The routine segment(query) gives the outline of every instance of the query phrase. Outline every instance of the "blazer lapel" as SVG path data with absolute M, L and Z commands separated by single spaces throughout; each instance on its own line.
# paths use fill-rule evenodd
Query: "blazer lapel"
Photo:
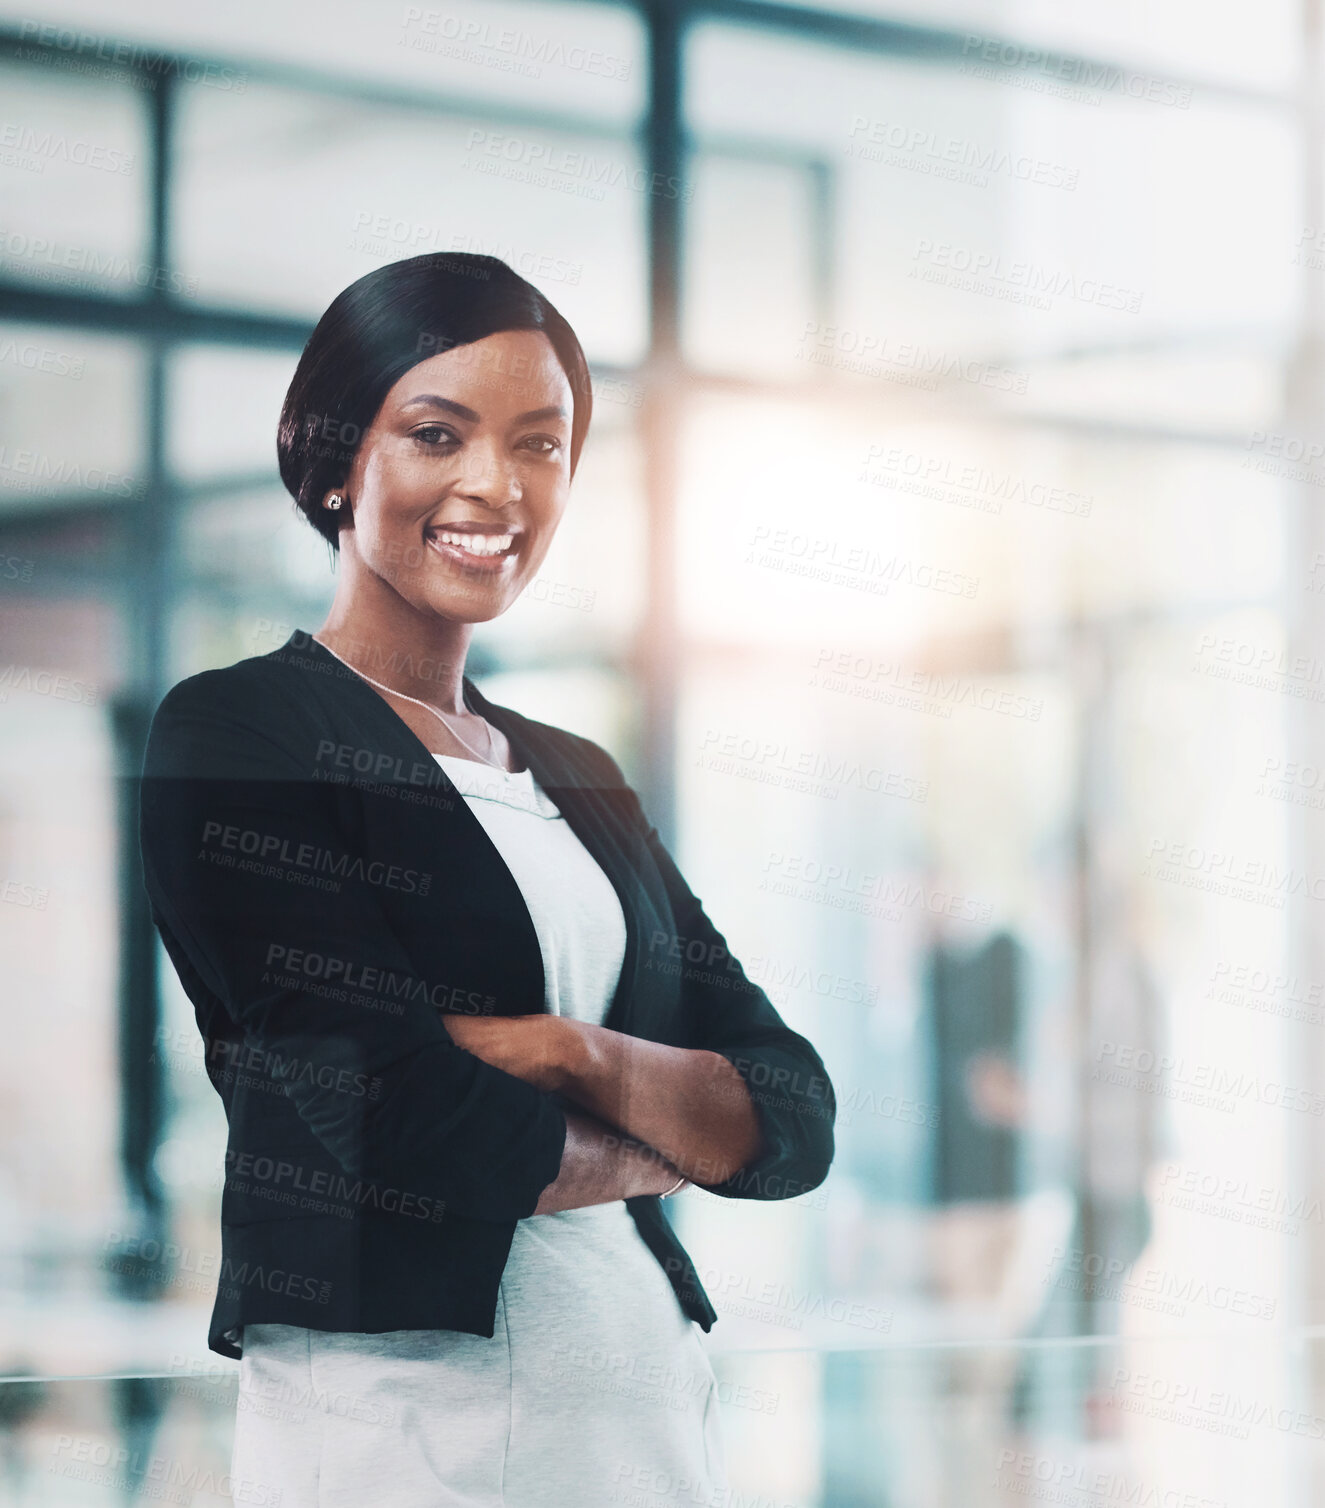
M 519 714 L 490 702 L 467 676 L 462 678 L 464 702 L 501 731 L 611 882 L 619 898 L 625 922 L 626 941 L 620 977 L 603 1025 L 628 1033 L 650 1035 L 642 1013 L 639 985 L 640 937 L 648 919 L 641 914 L 645 895 L 607 802 L 594 786 L 591 772 Z M 420 816 L 420 820 L 453 822 L 462 825 L 469 849 L 492 868 L 492 880 L 506 893 L 502 904 L 531 954 L 530 967 L 540 980 L 539 1011 L 544 1009 L 545 976 L 541 949 L 526 901 L 496 845 L 426 746 L 380 694 L 308 633 L 297 630 L 280 650 L 271 652 L 277 656 L 313 656 L 332 674 L 358 714 L 373 730 L 382 748 L 397 753 L 404 769 L 421 761 L 437 774 L 436 788 L 450 794 L 455 810 L 444 815 Z

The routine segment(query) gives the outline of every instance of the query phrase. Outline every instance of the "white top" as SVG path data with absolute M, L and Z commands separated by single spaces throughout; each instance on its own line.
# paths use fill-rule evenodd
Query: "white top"
M 540 1508 L 546 1504 L 617 1508 L 637 1477 L 689 1484 L 696 1502 L 723 1502 L 726 1486 L 716 1380 L 698 1325 L 686 1316 L 662 1267 L 644 1243 L 623 1200 L 527 1218 L 517 1223 L 500 1286 L 493 1338 L 451 1331 L 324 1332 L 280 1325 L 246 1325 L 232 1471 L 281 1490 L 283 1508 L 315 1508 L 322 1503 L 371 1501 L 387 1471 L 398 1503 L 494 1508 Z M 613 885 L 528 770 L 512 773 L 456 756 L 433 754 L 502 855 L 529 907 L 544 960 L 546 1008 L 600 1025 L 618 985 L 626 940 L 625 920 Z M 324 1410 L 271 1405 L 310 1397 L 373 1401 L 373 1423 Z
M 624 916 L 614 887 L 528 769 L 514 773 L 457 756 L 433 754 L 495 844 L 526 900 L 542 951 L 545 974 L 544 1004 L 547 1012 L 601 1024 L 615 992 L 624 958 L 626 935 Z

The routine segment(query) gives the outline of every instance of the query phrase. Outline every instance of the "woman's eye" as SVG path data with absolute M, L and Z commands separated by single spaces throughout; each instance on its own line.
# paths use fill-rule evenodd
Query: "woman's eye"
M 455 438 L 453 434 L 443 426 L 435 424 L 428 424 L 420 427 L 412 432 L 412 437 L 426 445 L 435 445 L 445 440 Z
M 525 443 L 542 455 L 551 455 L 562 448 L 562 442 L 555 437 L 547 436 L 529 436 Z

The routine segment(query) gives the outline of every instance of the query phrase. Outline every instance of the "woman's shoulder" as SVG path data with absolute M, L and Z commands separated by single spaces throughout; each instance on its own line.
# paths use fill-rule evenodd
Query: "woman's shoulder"
M 280 650 L 267 654 L 247 657 L 227 666 L 205 669 L 182 678 L 169 688 L 155 710 L 149 732 L 145 770 L 186 767 L 195 774 L 206 768 L 237 772 L 236 757 L 249 773 L 274 773 L 284 762 L 287 750 L 309 724 L 312 710 L 305 679 Z

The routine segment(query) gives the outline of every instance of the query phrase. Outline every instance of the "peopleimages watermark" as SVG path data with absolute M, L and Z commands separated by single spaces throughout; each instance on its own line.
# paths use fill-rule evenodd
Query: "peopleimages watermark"
M 968 681 L 845 650 L 826 648 L 821 649 L 811 670 L 808 685 L 912 710 L 930 712 L 947 718 L 956 706 L 1036 722 L 1040 721 L 1044 699 Z
M 1317 469 L 1325 457 L 1325 439 L 1307 439 L 1275 431 L 1253 430 L 1246 441 L 1242 468 L 1286 480 L 1300 482 L 1315 486 L 1325 486 L 1325 470 Z
M 297 1084 L 306 1089 L 319 1089 L 375 1101 L 380 1097 L 383 1081 L 381 1077 L 265 1047 L 217 1037 L 207 1044 L 207 1060 L 212 1066 L 212 1077 L 251 1089 L 288 1093 L 291 1085 Z
M 1257 690 L 1266 690 L 1314 702 L 1325 701 L 1325 661 L 1308 654 L 1290 654 L 1278 646 L 1207 632 L 1201 635 L 1194 657 L 1193 671 L 1204 676 Z
M 888 1092 L 877 1092 L 872 1089 L 864 1090 L 854 1086 L 837 1094 L 837 1110 L 836 1125 L 852 1126 L 857 1115 L 870 1116 L 903 1124 L 934 1128 L 939 1124 L 941 1116 L 940 1108 L 909 1096 Z
M 134 153 L 94 142 L 82 137 L 73 138 L 16 121 L 0 121 L 0 162 L 29 171 L 43 172 L 47 162 L 61 162 L 124 176 L 132 175 L 136 158 Z
M 1322 1416 L 1234 1390 L 1216 1387 L 1199 1378 L 1175 1379 L 1156 1372 L 1117 1366 L 1109 1382 L 1114 1394 L 1112 1402 L 1124 1410 L 1246 1440 L 1252 1427 L 1276 1433 L 1290 1434 L 1315 1440 L 1325 1439 L 1325 1420 Z
M 397 753 L 358 746 L 323 738 L 318 742 L 314 762 L 313 778 L 317 779 L 329 770 L 371 777 L 373 781 L 388 781 L 435 789 L 445 789 L 445 778 L 435 761 L 412 760 L 408 763 Z
M 636 1460 L 617 1459 L 612 1478 L 617 1484 L 612 1491 L 610 1500 L 624 1508 L 810 1508 L 806 1503 L 796 1503 L 781 1497 L 775 1500 L 761 1492 L 755 1496 L 728 1486 L 714 1486 L 706 1475 L 693 1477 L 650 1464 L 641 1464 Z
M 1017 502 L 1043 511 L 1087 518 L 1093 510 L 1094 497 L 1056 485 L 1032 480 L 1013 473 L 999 473 L 973 463 L 957 463 L 949 456 L 934 456 L 896 446 L 873 443 L 868 448 L 862 470 L 856 477 L 859 482 L 993 514 L 1002 514 L 1004 502 Z
M 980 387 L 1024 395 L 1028 389 L 1029 375 L 951 351 L 937 350 L 910 340 L 896 340 L 890 335 L 808 320 L 800 338 L 801 358 L 812 363 L 930 392 L 937 391 L 941 383 L 965 382 Z
M 1004 1447 L 1000 1451 L 993 1486 L 1015 1496 L 1037 1497 L 1054 1504 L 1089 1506 L 1121 1503 L 1131 1508 L 1230 1508 L 1229 1500 L 1174 1487 L 1157 1485 L 1131 1473 L 1091 1465 L 1077 1459 L 1066 1461 L 1033 1452 Z
M 371 639 L 348 639 L 344 646 L 345 657 L 380 680 L 397 673 L 409 680 L 433 681 L 440 685 L 447 684 L 456 667 L 452 660 L 395 648 L 387 652 L 380 643 Z M 247 635 L 251 644 L 276 643 L 282 648 L 292 639 L 291 650 L 304 650 L 315 642 L 311 633 L 287 622 L 258 617 Z M 327 654 L 327 672 L 345 680 L 358 679 L 356 670 L 344 665 L 318 642 L 318 652 Z M 426 553 L 423 546 L 404 546 L 396 542 L 395 548 L 386 552 L 387 561 L 397 561 L 402 557 L 423 559 Z M 355 746 L 330 743 L 329 752 Z
M 623 188 L 648 195 L 690 203 L 693 197 L 693 185 L 674 175 L 665 176 L 638 165 L 550 143 L 474 126 L 467 132 L 465 168 L 585 198 L 602 200 L 607 189 Z
M 644 965 L 646 970 L 685 978 L 688 982 L 710 984 L 755 993 L 758 988 L 746 979 L 743 966 L 719 939 L 683 935 L 656 928 L 650 933 Z
M 1273 1320 L 1278 1300 L 1227 1284 L 1210 1281 L 1194 1274 L 1182 1274 L 1149 1265 L 1139 1267 L 1116 1256 L 1057 1244 L 1046 1263 L 1042 1278 L 1051 1287 L 1078 1292 L 1088 1299 L 1109 1299 L 1181 1318 L 1191 1305 L 1254 1319 Z
M 901 907 L 917 907 L 932 914 L 985 923 L 993 917 L 993 905 L 912 879 L 859 870 L 854 866 L 770 850 L 761 867 L 764 872 L 757 888 L 803 901 L 809 900 L 868 915 L 882 915 L 889 920 L 901 920 Z
M 222 1293 L 235 1296 L 245 1287 L 321 1304 L 329 1303 L 333 1286 L 330 1281 L 278 1267 L 268 1267 L 248 1261 L 237 1263 L 230 1257 L 216 1251 L 198 1250 L 184 1244 L 115 1231 L 107 1231 L 102 1250 L 115 1250 L 116 1256 L 102 1263 L 108 1270 L 127 1271 L 130 1258 L 172 1277 L 181 1272 L 196 1274 L 200 1278 L 217 1277 Z M 226 1152 L 228 1166 L 235 1154 Z
M 435 760 L 406 762 L 396 753 L 347 745 L 324 739 L 319 745 L 310 774 L 312 781 L 354 787 L 362 793 L 386 796 L 421 807 L 443 812 L 455 811 L 457 803 L 447 777 Z
M 877 1333 L 889 1333 L 893 1327 L 894 1316 L 892 1311 L 877 1303 L 797 1289 L 778 1280 L 757 1281 L 746 1272 L 709 1265 L 696 1268 L 696 1274 L 718 1309 L 724 1314 L 754 1318 L 785 1328 L 801 1330 L 810 1318 Z M 681 1272 L 684 1265 L 679 1257 L 667 1257 L 663 1266 L 670 1272 Z
M 212 1354 L 202 1359 L 176 1352 L 169 1357 L 168 1372 L 181 1380 L 170 1388 L 170 1397 L 195 1397 L 215 1402 L 219 1385 L 237 1381 L 241 1384 L 235 1403 L 236 1409 L 300 1423 L 308 1413 L 393 1427 L 399 1422 L 398 1406 L 374 1396 L 316 1384 L 311 1378 L 297 1380 L 286 1374 L 263 1376 L 256 1373 L 243 1377 L 237 1364 L 224 1362 Z
M 979 592 L 981 579 L 945 566 L 911 560 L 832 537 L 765 525 L 757 525 L 749 542 L 744 563 L 882 595 L 897 583 L 949 595 L 973 599 Z
M 982 251 L 921 237 L 918 241 L 908 276 L 929 283 L 952 287 L 1011 303 L 1048 310 L 1060 298 L 1121 312 L 1139 313 L 1144 295 L 1141 291 L 1118 286 L 1110 282 L 1044 266 L 1031 261 L 1009 258 L 1000 252 Z
M 1231 1175 L 1168 1163 L 1162 1172 L 1156 1195 L 1158 1202 L 1167 1206 L 1222 1219 L 1251 1228 L 1269 1230 L 1288 1235 L 1299 1235 L 1304 1224 L 1322 1221 L 1321 1200 L 1302 1195 L 1294 1196 L 1271 1185 L 1257 1185 Z
M 661 1361 L 646 1359 L 633 1352 L 610 1350 L 602 1346 L 575 1344 L 555 1348 L 545 1360 L 546 1376 L 553 1381 L 573 1385 L 577 1390 L 632 1398 L 640 1402 L 682 1411 L 697 1405 L 701 1410 L 715 1390 L 724 1406 L 744 1408 L 757 1413 L 777 1413 L 781 1396 L 770 1390 L 716 1383 L 709 1367 L 702 1364 L 687 1371 Z
M 1325 270 L 1325 230 L 1312 226 L 1304 226 L 1299 235 L 1297 246 L 1291 259 L 1292 264 L 1304 267 L 1316 271 Z
M 10 338 L 0 340 L 0 362 L 8 362 L 27 370 L 79 380 L 84 376 L 85 358 L 72 356 L 67 353 Z
M 0 903 L 14 905 L 25 909 L 46 910 L 50 893 L 48 888 L 10 878 L 0 880 Z
M 205 858 L 221 866 L 279 878 L 295 878 L 339 891 L 342 881 L 355 879 L 371 885 L 426 896 L 431 889 L 432 874 L 380 860 L 368 860 L 347 851 L 337 853 L 308 842 L 297 843 L 286 837 L 209 819 L 204 821 L 201 837 Z
M 947 134 L 925 126 L 852 114 L 845 151 L 853 157 L 977 187 L 987 187 L 994 177 L 1073 192 L 1078 186 L 1080 168 Z
M 139 500 L 146 496 L 146 481 L 102 467 L 85 467 L 64 457 L 55 459 L 40 452 L 25 448 L 15 449 L 0 441 L 0 489 L 36 493 L 58 490 L 97 492 L 106 496 Z
M 491 277 L 491 268 L 471 265 L 458 256 L 448 262 L 445 253 L 495 256 L 529 279 L 578 285 L 583 275 L 584 264 L 496 238 L 488 240 L 475 235 L 390 215 L 359 211 L 353 218 L 351 249 L 388 252 L 392 258 L 429 252 L 438 254 L 441 267 L 483 282 Z
M 494 995 L 463 986 L 429 982 L 417 976 L 320 951 L 271 942 L 264 961 L 268 968 L 282 971 L 284 977 L 294 979 L 302 987 L 309 979 L 334 988 L 336 999 L 356 999 L 400 1015 L 408 1004 L 426 1004 L 443 1011 L 459 1014 L 493 1015 L 498 1001 Z
M 399 39 L 401 44 L 417 50 L 448 55 L 533 78 L 541 77 L 544 67 L 559 67 L 569 71 L 620 81 L 630 79 L 632 60 L 604 50 L 530 34 L 519 27 L 497 27 L 487 20 L 467 19 L 458 14 L 411 6 L 404 9 L 401 26 L 413 34 Z
M 1096 1049 L 1097 1066 L 1092 1072 L 1092 1078 L 1176 1099 L 1193 1099 L 1189 1091 L 1198 1091 L 1195 1102 L 1231 1112 L 1240 1101 L 1320 1116 L 1325 1115 L 1325 1096 L 1238 1068 L 1231 1068 L 1215 1063 L 1190 1060 L 1179 1054 L 1155 1051 L 1150 1048 L 1104 1041 Z
M 1256 794 L 1289 804 L 1325 810 L 1325 766 L 1268 756 L 1264 761 L 1256 787 Z
M 20 42 L 34 45 L 20 47 L 19 56 L 26 62 L 56 58 L 73 71 L 113 76 L 121 80 L 139 78 L 151 88 L 158 78 L 175 77 L 187 82 L 238 94 L 246 92 L 248 75 L 229 67 L 126 41 L 113 41 L 97 33 L 53 25 L 29 18 L 20 22 Z
M 8 702 L 11 691 L 50 697 L 56 700 L 91 706 L 98 703 L 98 689 L 77 678 L 59 672 L 28 666 L 18 666 L 11 663 L 0 670 L 0 705 Z
M 874 1007 L 878 1001 L 878 986 L 828 969 L 807 964 L 801 960 L 778 958 L 771 955 L 751 956 L 746 971 L 751 980 L 760 985 L 770 997 L 785 1005 L 791 991 L 802 991 L 823 999 Z
M 1282 866 L 1273 861 L 1247 859 L 1221 849 L 1209 849 L 1183 840 L 1152 839 L 1144 875 L 1225 896 L 1281 909 L 1288 896 L 1308 896 L 1313 899 L 1325 900 L 1325 876 L 1312 876 L 1291 866 Z
M 91 247 L 66 244 L 22 232 L 0 229 L 0 255 L 12 261 L 25 278 L 51 280 L 63 289 L 81 287 L 100 291 L 108 283 L 123 283 L 143 290 L 152 289 L 191 298 L 196 295 L 199 280 L 175 269 Z
M 49 1472 L 68 1480 L 82 1482 L 119 1495 L 122 1501 L 164 1501 L 185 1505 L 194 1503 L 202 1495 L 261 1508 L 279 1508 L 282 1490 L 256 1478 L 236 1475 L 228 1469 L 220 1472 L 155 1451 L 148 1452 L 100 1439 L 62 1434 L 57 1439 Z
M 835 797 L 841 788 L 851 787 L 922 803 L 928 800 L 928 782 L 896 771 L 887 771 L 847 756 L 836 756 L 813 750 L 796 750 L 779 740 L 708 728 L 702 738 L 698 764 L 718 772 L 740 774 L 763 782 Z
M 1277 969 L 1222 960 L 1216 964 L 1203 998 L 1218 1002 L 1315 1025 L 1325 1024 L 1325 983 L 1299 980 L 1299 976 Z
M 966 32 L 963 39 L 961 72 L 969 76 L 1042 92 L 1079 103 L 1098 105 L 1106 95 L 1186 110 L 1191 106 L 1193 86 L 1114 64 L 1066 55 L 997 37 Z
M 225 1155 L 227 1193 L 317 1214 L 347 1218 L 356 1218 L 358 1208 L 367 1208 L 438 1224 L 445 1215 L 445 1201 L 430 1194 L 379 1184 L 376 1180 L 320 1167 L 309 1168 L 288 1158 L 228 1148 Z

